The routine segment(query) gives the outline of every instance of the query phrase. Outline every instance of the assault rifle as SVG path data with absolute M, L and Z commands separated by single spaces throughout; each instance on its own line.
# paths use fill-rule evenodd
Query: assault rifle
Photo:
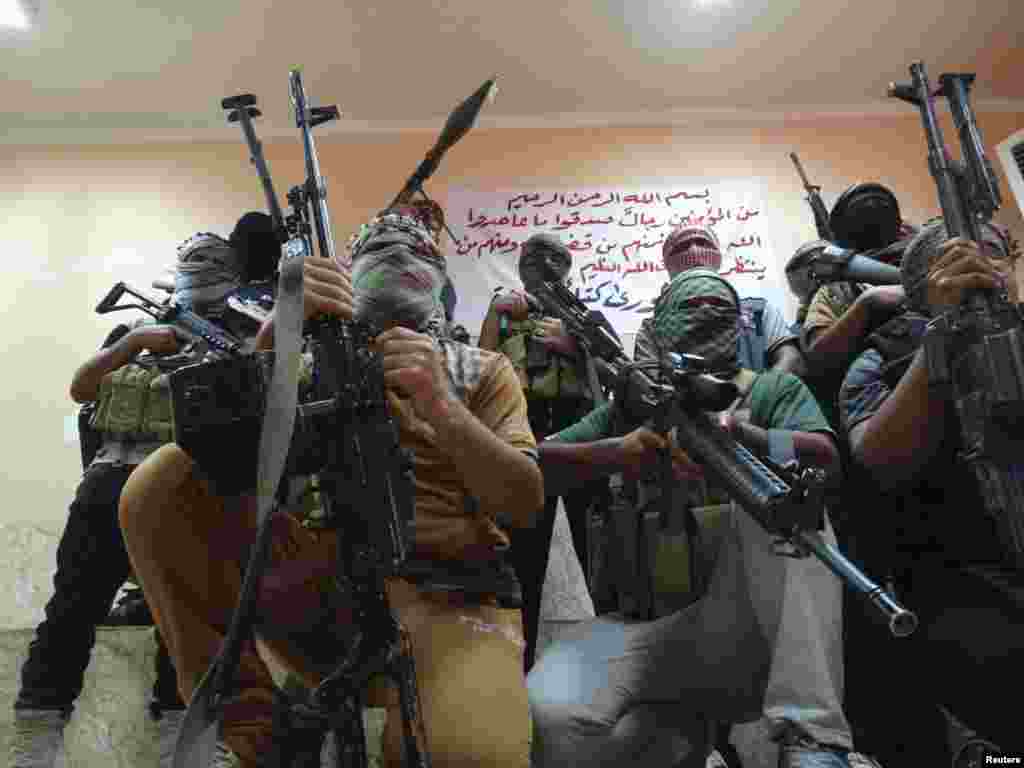
M 603 316 L 595 318 L 549 269 L 542 289 L 535 292 L 545 311 L 561 320 L 570 334 L 592 354 L 595 365 L 614 386 L 615 401 L 632 425 L 652 421 L 662 434 L 676 428 L 680 448 L 709 470 L 727 492 L 766 532 L 788 542 L 798 553 L 815 555 L 852 589 L 870 600 L 885 618 L 893 635 L 901 637 L 913 633 L 917 619 L 821 536 L 824 520 L 823 473 L 808 468 L 802 471 L 760 459 L 711 420 L 704 411 L 724 411 L 739 396 L 735 383 L 716 377 L 697 356 L 671 354 L 655 365 L 652 377 L 648 363 L 634 364 L 603 322 Z
M 983 495 L 986 512 L 994 518 L 999 528 L 1006 559 L 1018 568 L 1024 566 L 1024 472 L 1019 461 L 1024 440 L 1024 330 L 1016 307 L 1010 302 L 1006 291 L 971 290 L 962 304 L 929 322 L 923 340 L 930 384 L 947 390 L 956 404 L 962 440 L 961 460 L 973 469 Z M 946 228 L 951 237 L 962 237 L 980 244 L 982 224 L 989 222 L 1002 203 L 997 179 L 987 158 L 968 95 L 975 74 L 941 74 L 938 89 L 932 89 L 921 61 L 910 64 L 911 84 L 890 84 L 889 95 L 914 104 L 920 111 L 928 149 L 928 166 L 935 182 Z M 960 139 L 961 161 L 952 160 L 935 113 L 934 100 L 938 95 L 946 98 Z
M 705 468 L 711 480 L 717 481 L 734 501 L 770 535 L 790 546 L 797 556 L 814 555 L 849 587 L 870 602 L 880 612 L 894 637 L 906 637 L 916 629 L 918 618 L 899 603 L 823 537 L 825 473 L 817 468 L 799 468 L 795 461 L 783 465 L 764 457 L 757 457 L 710 418 L 707 412 L 723 411 L 739 394 L 734 382 L 717 377 L 698 356 L 669 353 L 661 360 L 622 368 L 615 398 L 630 425 L 652 421 L 663 434 L 675 429 L 679 447 Z
M 158 323 L 172 325 L 191 339 L 200 340 L 206 344 L 214 357 L 232 357 L 240 355 L 243 345 L 241 341 L 217 325 L 180 305 L 172 298 L 159 302 L 123 282 L 117 282 L 97 306 L 95 310 L 99 315 L 129 309 L 139 309 L 153 317 Z M 125 294 L 135 297 L 139 303 L 118 303 Z
M 832 242 L 834 239 L 834 235 L 831 229 L 828 212 L 820 195 L 821 187 L 810 183 L 796 153 L 792 151 L 789 156 L 794 165 L 807 193 L 807 201 L 813 212 L 818 238 Z
M 565 331 L 574 338 L 582 350 L 587 362 L 591 388 L 595 394 L 614 385 L 618 378 L 620 369 L 630 362 L 617 336 L 602 313 L 590 309 L 573 293 L 565 285 L 546 261 L 543 267 L 545 271 L 544 279 L 535 287 L 533 298 L 547 314 L 561 320 Z

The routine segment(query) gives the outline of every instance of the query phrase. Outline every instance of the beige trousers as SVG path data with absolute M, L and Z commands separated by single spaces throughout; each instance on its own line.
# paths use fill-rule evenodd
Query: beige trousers
M 255 539 L 256 519 L 253 498 L 226 499 L 212 495 L 183 450 L 170 443 L 154 453 L 133 472 L 121 496 L 120 517 L 129 556 L 177 670 L 180 693 L 187 702 L 222 644 L 240 591 L 247 547 Z M 434 766 L 441 768 L 484 766 L 525 768 L 529 765 L 530 719 L 521 659 L 524 646 L 519 612 L 487 604 L 467 604 L 457 595 L 430 593 L 397 579 L 388 585 L 389 600 L 412 643 L 427 744 Z M 271 564 L 261 586 L 259 605 L 261 643 L 310 685 L 319 682 L 321 672 L 309 662 L 299 642 L 315 616 L 323 616 L 323 597 L 336 567 L 335 535 L 310 532 L 288 515 L 274 519 Z M 270 745 L 274 683 L 252 641 L 244 645 L 236 680 L 237 694 L 223 708 L 223 738 L 247 767 L 255 768 Z M 387 766 L 401 765 L 401 721 L 396 690 L 381 680 L 370 687 L 368 705 L 388 708 L 384 753 Z M 332 610 L 329 621 L 342 635 L 351 615 L 344 608 Z

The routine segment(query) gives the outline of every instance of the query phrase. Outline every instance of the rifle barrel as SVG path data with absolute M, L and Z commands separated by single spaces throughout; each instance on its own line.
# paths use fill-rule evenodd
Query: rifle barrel
M 808 179 L 801 163 L 796 153 L 790 151 L 789 156 L 793 163 L 800 177 L 805 188 L 809 190 L 815 188 L 810 183 Z
M 890 631 L 894 637 L 907 637 L 915 631 L 918 625 L 918 620 L 915 614 L 904 607 L 882 587 L 873 581 L 831 544 L 825 541 L 820 532 L 802 531 L 798 537 L 798 543 L 804 545 L 825 565 L 853 590 L 864 597 L 876 607 L 886 621 Z
M 335 260 L 335 243 L 327 203 L 326 185 L 321 173 L 311 125 L 312 116 L 299 70 L 292 70 L 289 76 L 290 90 L 295 111 L 296 123 L 300 129 L 303 142 L 307 173 L 307 192 L 310 196 L 320 256 Z

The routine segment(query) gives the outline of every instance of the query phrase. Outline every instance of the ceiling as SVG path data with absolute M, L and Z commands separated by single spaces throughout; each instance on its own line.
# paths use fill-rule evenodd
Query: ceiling
M 0 140 L 9 143 L 64 143 L 136 140 L 237 139 L 237 127 L 225 125 L 220 99 L 246 91 L 258 95 L 265 116 L 259 123 L 260 136 L 293 135 L 287 86 L 288 69 L 301 65 L 312 103 L 337 103 L 345 116 L 331 131 L 436 129 L 453 106 L 489 77 L 498 74 L 500 92 L 480 123 L 493 126 L 668 123 L 683 115 L 741 116 L 768 112 L 897 111 L 911 108 L 885 98 L 888 82 L 907 79 L 911 60 L 923 58 L 933 79 L 944 71 L 976 71 L 975 106 L 1024 110 L 1024 3 L 1020 0 L 706 0 L 581 0 L 498 2 L 491 0 L 336 0 L 330 3 L 289 0 L 37 0 L 40 6 L 37 26 L 26 33 L 0 33 Z

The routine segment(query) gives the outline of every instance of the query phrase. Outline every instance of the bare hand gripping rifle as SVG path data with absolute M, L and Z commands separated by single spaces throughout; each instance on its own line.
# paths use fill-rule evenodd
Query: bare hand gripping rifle
M 893 636 L 902 637 L 913 633 L 918 620 L 824 538 L 824 473 L 818 469 L 786 467 L 758 457 L 714 422 L 705 411 L 724 411 L 739 395 L 735 383 L 716 377 L 697 356 L 669 354 L 661 362 L 633 364 L 617 341 L 599 322 L 587 322 L 585 306 L 565 288 L 551 271 L 543 289 L 535 293 L 547 313 L 562 320 L 567 330 L 592 352 L 604 379 L 615 382 L 615 402 L 631 425 L 652 421 L 663 435 L 675 428 L 679 447 L 707 469 L 725 490 L 767 533 L 787 542 L 801 555 L 813 554 L 853 590 L 870 601 L 885 619 Z
M 993 292 L 978 289 L 966 296 L 962 305 L 929 322 L 923 340 L 930 384 L 949 393 L 956 405 L 962 440 L 961 460 L 972 468 L 983 494 L 986 512 L 994 518 L 1001 534 L 1005 558 L 1009 564 L 1024 568 L 1024 465 L 1020 464 L 1024 441 L 1024 331 L 1020 315 L 1005 291 Z M 922 62 L 910 64 L 911 84 L 890 85 L 889 95 L 914 104 L 920 111 L 928 149 L 928 166 L 935 182 L 946 228 L 951 237 L 962 237 L 980 244 L 982 224 L 989 222 L 1002 203 L 997 180 L 988 159 L 968 96 L 975 74 L 941 74 L 938 88 L 932 91 Z M 934 100 L 938 95 L 946 98 L 960 139 L 961 161 L 952 160 L 936 116 Z

